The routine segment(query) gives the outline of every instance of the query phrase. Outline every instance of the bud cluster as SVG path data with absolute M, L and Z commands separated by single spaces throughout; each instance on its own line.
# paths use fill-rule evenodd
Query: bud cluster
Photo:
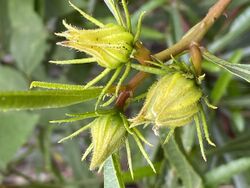
M 86 63 L 95 62 L 106 69 L 95 78 L 84 86 L 85 89 L 95 84 L 114 69 L 113 75 L 103 88 L 97 100 L 95 111 L 98 117 L 85 127 L 91 129 L 92 142 L 83 156 L 83 160 L 92 150 L 92 156 L 90 166 L 91 170 L 101 167 L 107 158 L 115 152 L 117 152 L 122 145 L 126 145 L 129 168 L 133 178 L 131 157 L 128 139 L 129 135 L 133 137 L 139 149 L 151 167 L 155 171 L 154 167 L 142 145 L 141 141 L 151 146 L 135 126 L 143 124 L 152 124 L 157 135 L 161 128 L 169 128 L 170 131 L 166 138 L 165 143 L 169 140 L 170 136 L 174 133 L 174 129 L 188 124 L 195 121 L 195 123 L 202 155 L 205 160 L 200 124 L 203 126 L 205 137 L 209 144 L 214 145 L 209 138 L 205 117 L 201 103 L 203 98 L 203 94 L 200 83 L 204 77 L 195 72 L 193 67 L 181 62 L 173 61 L 173 63 L 165 64 L 150 56 L 150 52 L 139 46 L 140 42 L 137 42 L 141 25 L 142 13 L 139 19 L 137 32 L 134 36 L 131 31 L 131 22 L 126 5 L 125 0 L 122 3 L 126 17 L 126 25 L 121 17 L 118 9 L 114 5 L 112 12 L 116 18 L 117 24 L 112 23 L 104 24 L 77 8 L 70 2 L 71 6 L 87 19 L 99 27 L 95 29 L 79 29 L 70 25 L 63 21 L 64 26 L 67 28 L 67 32 L 57 33 L 58 36 L 65 37 L 64 41 L 57 44 L 75 49 L 92 57 L 77 60 L 53 61 L 54 63 L 63 64 Z M 120 87 L 132 68 L 136 67 L 141 71 L 157 74 L 161 76 L 158 81 L 151 86 L 147 93 L 144 104 L 137 116 L 129 121 L 122 112 L 117 110 L 118 106 L 116 103 L 115 113 L 97 114 L 97 108 L 99 103 L 119 76 L 124 64 L 126 67 L 115 89 L 115 94 L 100 107 L 109 106 L 118 96 Z M 131 62 L 131 58 L 136 58 L 141 64 L 146 65 L 151 63 L 152 67 L 136 65 L 132 67 Z M 71 138 L 79 133 L 86 128 L 82 128 L 65 139 Z M 153 61 L 146 62 L 145 56 Z M 106 1 L 110 3 L 115 3 L 112 1 Z

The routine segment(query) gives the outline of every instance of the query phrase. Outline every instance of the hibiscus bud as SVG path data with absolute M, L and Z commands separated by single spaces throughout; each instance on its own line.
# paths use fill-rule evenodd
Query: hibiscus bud
M 196 85 L 195 80 L 189 79 L 183 74 L 177 72 L 173 74 L 168 74 L 163 77 L 149 89 L 145 103 L 138 116 L 132 119 L 134 125 L 146 123 L 153 123 L 156 127 L 163 127 L 161 126 L 172 128 L 182 126 L 189 123 L 193 120 L 193 117 L 199 110 L 198 104 L 201 97 L 202 93 L 198 86 Z
M 122 64 L 127 63 L 130 57 L 130 55 L 133 49 L 133 40 L 134 38 L 132 34 L 130 33 L 122 26 L 114 24 L 108 24 L 96 29 L 79 29 L 69 25 L 65 22 L 63 22 L 65 26 L 68 30 L 62 33 L 57 33 L 57 35 L 64 37 L 68 40 L 64 41 L 57 44 L 68 47 L 84 52 L 89 55 L 93 57 L 100 66 L 107 68 L 114 69 L 118 67 Z
M 126 130 L 123 124 L 122 118 L 119 115 L 115 114 L 109 114 L 111 115 L 107 115 L 101 116 L 95 119 L 91 127 L 92 140 L 93 146 L 93 155 L 91 160 L 90 169 L 92 170 L 99 166 L 113 153 L 117 150 L 118 150 L 121 145 L 124 141 L 126 136 Z

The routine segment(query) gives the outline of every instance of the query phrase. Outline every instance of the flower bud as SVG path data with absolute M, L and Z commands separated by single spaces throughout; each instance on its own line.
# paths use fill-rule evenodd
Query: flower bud
M 153 123 L 157 127 L 165 126 L 171 128 L 182 126 L 192 121 L 194 116 L 199 110 L 198 104 L 202 94 L 201 90 L 196 86 L 195 81 L 187 78 L 182 74 L 178 72 L 172 74 L 168 74 L 163 77 L 156 83 L 152 86 L 148 92 L 147 97 L 145 103 L 138 116 L 132 119 L 134 125 L 148 123 Z
M 57 44 L 68 47 L 73 48 L 82 52 L 84 52 L 93 57 L 100 66 L 107 68 L 114 69 L 118 67 L 122 64 L 128 62 L 131 53 L 133 49 L 133 35 L 127 31 L 124 27 L 114 24 L 107 24 L 100 28 L 94 29 L 78 29 L 69 25 L 64 22 L 65 27 L 69 30 L 62 33 L 58 33 L 57 35 L 64 37 L 68 40 L 64 41 Z
M 118 149 L 124 141 L 126 136 L 126 130 L 123 124 L 122 118 L 118 115 L 116 114 L 108 115 L 101 116 L 94 120 L 93 125 L 92 123 L 91 129 L 93 148 L 93 155 L 91 160 L 90 169 L 91 170 L 92 170 L 99 166 L 113 153 Z

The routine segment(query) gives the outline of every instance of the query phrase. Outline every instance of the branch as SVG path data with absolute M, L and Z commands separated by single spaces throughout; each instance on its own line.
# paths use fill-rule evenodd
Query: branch
M 209 11 L 203 20 L 202 20 L 194 26 L 183 36 L 181 40 L 169 48 L 158 53 L 153 55 L 156 59 L 158 59 L 162 61 L 166 61 L 170 59 L 172 54 L 172 56 L 174 56 L 189 48 L 190 44 L 195 43 L 199 43 L 207 32 L 215 22 L 224 12 L 226 8 L 232 0 L 219 0 L 216 4 L 209 9 Z

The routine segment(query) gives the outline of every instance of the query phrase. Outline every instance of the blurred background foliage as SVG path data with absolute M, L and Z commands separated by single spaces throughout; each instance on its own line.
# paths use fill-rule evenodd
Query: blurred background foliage
M 147 139 L 156 145 L 152 148 L 145 148 L 156 164 L 158 173 L 154 174 L 147 165 L 136 147 L 132 149 L 135 172 L 135 180 L 131 180 L 127 168 L 126 158 L 121 155 L 124 172 L 123 177 L 128 187 L 135 188 L 162 187 L 179 188 L 218 187 L 226 185 L 238 188 L 245 188 L 250 187 L 250 84 L 238 79 L 207 62 L 203 62 L 203 67 L 206 74 L 206 81 L 204 87 L 211 102 L 219 107 L 216 111 L 207 110 L 211 136 L 217 145 L 216 148 L 206 147 L 208 162 L 202 160 L 196 138 L 194 125 L 189 125 L 177 131 L 176 136 L 165 146 L 161 148 L 157 137 L 153 135 L 151 129 L 144 130 Z M 69 126 L 48 124 L 50 120 L 63 118 L 66 112 L 84 112 L 93 110 L 93 101 L 67 108 L 35 111 L 9 112 L 0 112 L 0 182 L 7 187 L 35 187 L 43 188 L 65 187 L 69 188 L 90 187 L 103 187 L 103 175 L 88 170 L 88 163 L 79 161 L 90 140 L 88 133 L 59 145 L 56 141 L 87 123 L 86 120 L 75 123 Z M 101 68 L 92 64 L 86 65 L 60 66 L 49 64 L 48 60 L 59 60 L 83 57 L 84 54 L 55 45 L 59 38 L 53 34 L 63 30 L 62 19 L 66 19 L 70 23 L 79 27 L 90 28 L 91 26 L 69 5 L 67 0 L 0 0 L 0 91 L 27 90 L 31 81 L 35 80 L 52 82 L 84 84 L 100 72 Z M 140 12 L 146 10 L 147 14 L 144 20 L 141 39 L 152 52 L 157 52 L 178 41 L 187 30 L 204 17 L 210 7 L 216 0 L 129 0 L 129 6 L 132 16 L 133 24 L 135 24 Z M 225 15 L 221 17 L 207 34 L 202 44 L 215 54 L 234 63 L 249 63 L 250 55 L 250 0 L 238 0 L 232 2 Z M 113 19 L 103 1 L 99 0 L 71 0 L 77 6 L 106 23 Z M 151 76 L 139 88 L 138 93 L 146 90 L 156 77 Z M 128 114 L 136 114 L 143 103 L 136 103 L 128 109 Z

